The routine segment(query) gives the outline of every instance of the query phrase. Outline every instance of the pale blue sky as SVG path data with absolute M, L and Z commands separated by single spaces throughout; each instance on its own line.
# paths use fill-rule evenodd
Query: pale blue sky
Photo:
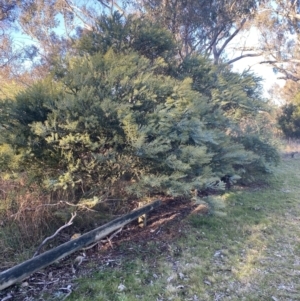
M 264 59 L 261 57 L 254 57 L 252 58 L 245 58 L 241 60 L 234 63 L 233 68 L 234 71 L 240 72 L 251 67 L 251 70 L 258 75 L 263 78 L 264 96 L 268 98 L 271 96 L 268 93 L 268 91 L 275 83 L 281 86 L 282 88 L 283 84 L 284 86 L 285 80 L 279 79 L 280 75 L 274 73 L 272 68 L 268 65 L 264 64 L 260 64 L 258 63 Z
M 242 72 L 243 70 L 251 68 L 252 71 L 258 75 L 263 78 L 264 96 L 270 98 L 269 92 L 267 91 L 271 89 L 274 84 L 278 84 L 279 86 L 283 86 L 286 82 L 283 80 L 279 80 L 280 74 L 275 74 L 271 66 L 266 64 L 258 64 L 266 59 L 261 56 L 256 57 L 252 57 L 244 58 L 238 61 L 233 64 L 233 70 L 238 72 Z M 241 53 L 232 50 L 243 46 L 248 48 L 255 47 L 259 44 L 259 33 L 256 28 L 252 28 L 248 31 L 242 32 L 235 37 L 232 42 L 228 45 L 227 49 L 227 53 L 231 55 L 230 59 L 239 56 Z M 243 54 L 247 53 L 246 50 Z

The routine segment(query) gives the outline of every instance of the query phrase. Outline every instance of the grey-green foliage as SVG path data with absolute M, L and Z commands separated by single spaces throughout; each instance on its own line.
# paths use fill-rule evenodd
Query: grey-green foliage
M 292 99 L 291 101 L 283 106 L 282 107 L 278 117 L 278 123 L 283 133 L 286 138 L 294 138 L 299 139 L 300 135 L 300 109 L 299 111 L 300 105 L 300 93 L 298 92 Z
M 172 38 L 171 33 L 161 28 L 158 23 L 151 21 L 144 16 L 130 15 L 125 19 L 119 12 L 114 12 L 112 16 L 108 17 L 104 15 L 100 16 L 96 25 L 96 31 L 88 32 L 81 37 L 77 43 L 77 49 L 81 54 L 84 53 L 94 54 L 99 52 L 106 53 L 109 49 L 113 49 L 116 52 L 121 52 L 125 53 L 132 50 L 152 60 L 156 59 L 158 57 L 170 58 L 176 54 L 176 46 Z
M 124 176 L 138 182 L 130 187 L 130 191 L 139 194 L 150 192 L 163 192 L 174 195 L 187 194 L 194 188 L 204 189 L 214 175 L 210 167 L 212 154 L 208 153 L 205 144 L 217 138 L 212 131 L 206 129 L 200 119 L 207 111 L 207 99 L 191 89 L 191 79 L 180 81 L 168 76 L 155 74 L 156 68 L 160 68 L 164 61 L 158 60 L 154 64 L 147 59 L 135 53 L 125 55 L 116 53 L 111 50 L 104 55 L 100 54 L 82 59 L 74 63 L 74 70 L 69 65 L 68 74 L 62 81 L 72 83 L 74 94 L 67 88 L 68 93 L 59 101 L 46 122 L 32 124 L 33 133 L 45 138 L 47 142 L 60 150 L 66 164 L 66 172 L 60 176 L 58 184 L 63 185 L 81 183 L 90 186 L 97 184 L 108 186 Z M 59 131 L 55 130 L 58 125 Z
M 243 178 L 253 178 L 254 174 L 269 172 L 272 165 L 278 164 L 279 160 L 279 154 L 271 138 L 270 140 L 272 128 L 264 124 L 268 119 L 269 111 L 271 114 L 272 108 L 265 99 L 262 98 L 262 93 L 260 79 L 250 72 L 245 72 L 241 74 L 235 73 L 226 67 L 218 66 L 212 66 L 208 61 L 201 57 L 195 55 L 185 59 L 179 67 L 177 72 L 176 77 L 183 78 L 189 75 L 193 80 L 192 85 L 193 89 L 207 96 L 209 104 L 209 111 L 204 117 L 203 121 L 206 125 L 208 129 L 213 129 L 215 134 L 218 134 L 220 138 L 218 144 L 210 144 L 209 151 L 215 154 L 212 162 L 216 169 L 220 169 L 220 175 L 236 173 L 239 171 Z M 229 172 L 230 166 L 235 168 Z M 252 155 L 248 152 L 251 151 Z
M 55 68 L 54 76 L 44 80 L 25 92 L 19 94 L 16 101 L 6 101 L 0 112 L 5 130 L 0 133 L 1 143 L 11 144 L 17 153 L 25 154 L 21 166 L 42 171 L 47 177 L 44 182 L 50 189 L 65 188 L 79 189 L 83 192 L 102 190 L 106 191 L 120 182 L 127 181 L 127 192 L 138 195 L 153 193 L 163 193 L 171 195 L 187 195 L 194 189 L 219 189 L 224 187 L 218 180 L 225 175 L 243 174 L 247 168 L 259 159 L 260 153 L 244 142 L 244 134 L 239 124 L 244 116 L 254 116 L 263 105 L 257 94 L 255 84 L 251 76 L 241 76 L 226 69 L 219 69 L 201 57 L 189 58 L 181 64 L 177 62 L 171 47 L 155 47 L 148 53 L 144 53 L 143 43 L 161 45 L 165 33 L 154 26 L 156 34 L 150 38 L 149 33 L 151 27 L 149 23 L 143 33 L 136 31 L 127 39 L 121 34 L 122 38 L 118 45 L 119 34 L 113 33 L 113 43 L 109 40 L 110 34 L 95 34 L 95 43 L 85 44 L 84 52 L 81 47 L 78 56 L 71 56 Z M 123 29 L 121 20 L 108 20 L 112 25 L 106 27 L 106 31 Z M 142 45 L 137 47 L 137 41 L 143 41 Z M 87 40 L 93 43 L 93 35 Z M 133 39 L 137 33 L 140 39 Z M 22 142 L 18 142 L 19 134 Z
M 206 131 L 199 118 L 201 111 L 205 112 L 206 101 L 200 94 L 191 90 L 189 79 L 179 81 L 168 76 L 155 74 L 155 70 L 165 64 L 159 59 L 153 63 L 148 59 L 133 52 L 126 55 L 116 53 L 112 50 L 104 54 L 69 59 L 65 75 L 56 83 L 51 83 L 56 92 L 55 97 L 51 98 L 51 93 L 46 94 L 48 82 L 38 84 L 40 89 L 44 84 L 46 89 L 41 89 L 38 106 L 42 103 L 43 112 L 47 112 L 47 118 L 38 113 L 36 120 L 32 119 L 22 122 L 21 109 L 30 93 L 34 96 L 37 90 L 34 88 L 19 96 L 18 101 L 11 104 L 11 114 L 19 114 L 19 122 L 16 127 L 23 129 L 27 148 L 32 154 L 28 159 L 38 158 L 44 168 L 54 168 L 48 183 L 54 187 L 83 186 L 85 190 L 98 186 L 105 189 L 123 177 L 136 181 L 140 180 L 145 181 L 150 177 L 158 183 L 153 186 L 155 191 L 166 191 L 176 193 L 188 192 L 191 188 L 184 187 L 181 183 L 195 181 L 195 177 L 202 178 L 202 185 L 213 174 L 208 167 L 211 155 L 207 154 L 204 142 L 211 133 Z M 19 101 L 24 96 L 24 102 Z M 174 183 L 173 188 L 168 185 Z M 28 167 L 31 162 L 26 162 Z

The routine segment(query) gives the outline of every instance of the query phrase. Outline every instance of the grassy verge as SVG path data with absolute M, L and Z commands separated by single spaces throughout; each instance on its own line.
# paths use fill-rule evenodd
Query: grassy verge
M 95 273 L 78 280 L 77 288 L 67 300 L 108 300 L 112 301 L 157 300 L 270 300 L 300 300 L 300 204 L 299 200 L 300 190 L 300 159 L 285 159 L 278 169 L 270 187 L 254 187 L 245 190 L 241 189 L 222 195 L 223 200 L 226 204 L 226 216 L 203 216 L 195 214 L 186 219 L 179 228 L 180 233 L 172 242 L 168 243 L 164 252 L 160 252 L 162 242 L 149 242 L 141 249 L 134 245 L 126 246 L 134 256 L 122 256 L 114 262 L 114 267 L 107 264 L 99 264 Z

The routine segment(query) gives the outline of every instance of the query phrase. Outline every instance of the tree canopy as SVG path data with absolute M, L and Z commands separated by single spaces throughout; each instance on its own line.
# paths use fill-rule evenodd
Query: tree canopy
M 299 6 L 299 1 L 280 0 L 270 1 L 260 0 L 226 1 L 222 0 L 206 1 L 198 1 L 190 0 L 186 1 L 152 0 L 133 1 L 127 0 L 114 1 L 106 0 L 87 1 L 71 0 L 34 0 L 16 1 L 10 0 L 0 2 L 0 25 L 5 33 L 5 41 L 2 45 L 13 44 L 11 29 L 17 29 L 34 40 L 32 47 L 26 46 L 29 57 L 38 54 L 44 65 L 54 57 L 62 55 L 67 51 L 71 51 L 73 42 L 77 35 L 83 32 L 93 32 L 97 25 L 99 13 L 104 13 L 112 16 L 115 11 L 126 17 L 132 14 L 141 19 L 146 18 L 152 21 L 152 24 L 158 24 L 171 33 L 177 44 L 177 52 L 181 59 L 195 53 L 210 57 L 215 64 L 224 63 L 231 64 L 241 59 L 249 57 L 261 57 L 261 63 L 270 65 L 286 79 L 299 80 L 294 68 L 298 61 Z M 247 36 L 254 31 L 259 37 L 258 41 L 254 44 L 242 38 Z

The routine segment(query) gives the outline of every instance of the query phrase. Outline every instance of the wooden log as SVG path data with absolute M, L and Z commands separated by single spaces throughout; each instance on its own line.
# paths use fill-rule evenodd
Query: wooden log
M 20 264 L 0 273 L 0 291 L 26 278 L 33 273 L 71 254 L 76 251 L 81 249 L 95 242 L 100 240 L 108 235 L 112 232 L 122 227 L 136 219 L 140 216 L 149 212 L 160 205 L 161 201 L 157 200 L 150 204 L 146 205 L 143 207 L 135 210 L 128 214 L 118 218 L 91 231 L 83 235 L 76 239 L 67 242 L 59 246 L 39 255 Z

